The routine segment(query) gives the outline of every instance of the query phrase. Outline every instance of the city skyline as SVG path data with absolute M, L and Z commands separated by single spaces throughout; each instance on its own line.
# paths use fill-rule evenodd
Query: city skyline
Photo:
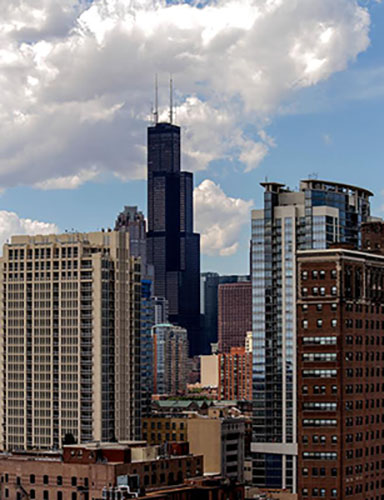
M 320 178 L 360 185 L 375 192 L 371 212 L 380 215 L 383 203 L 380 182 L 376 181 L 381 171 L 380 159 L 383 97 L 381 44 L 384 18 L 383 7 L 377 2 L 356 3 L 344 0 L 324 2 L 320 13 L 310 1 L 305 10 L 301 1 L 290 10 L 287 2 L 274 2 L 269 12 L 261 1 L 260 18 L 253 20 L 265 29 L 260 36 L 271 63 L 264 65 L 271 91 L 267 93 L 256 81 L 250 86 L 250 74 L 240 73 L 243 79 L 236 82 L 223 69 L 233 69 L 235 61 L 229 59 L 219 66 L 215 76 L 211 65 L 196 68 L 196 74 L 190 78 L 192 69 L 179 69 L 161 52 L 155 64 L 151 64 L 150 50 L 143 69 L 132 59 L 132 68 L 140 71 L 135 88 L 119 64 L 105 59 L 121 28 L 123 40 L 135 42 L 125 23 L 123 0 L 109 0 L 107 10 L 96 0 L 70 10 L 67 3 L 56 4 L 57 23 L 53 24 L 54 14 L 41 2 L 41 14 L 46 13 L 46 22 L 25 18 L 10 5 L 4 16 L 4 25 L 10 26 L 4 56 L 0 63 L 3 75 L 13 84 L 12 92 L 4 86 L 4 126 L 8 125 L 8 133 L 3 135 L 0 168 L 0 185 L 4 190 L 0 203 L 0 210 L 15 212 L 15 217 L 0 211 L 1 239 L 22 232 L 43 232 L 49 229 L 89 231 L 112 226 L 116 215 L 125 204 L 136 205 L 145 213 L 145 135 L 153 92 L 153 73 L 159 73 L 160 121 L 167 117 L 169 72 L 173 72 L 175 83 L 175 121 L 182 127 L 184 151 L 183 168 L 195 172 L 196 230 L 202 232 L 202 270 L 247 274 L 250 209 L 261 204 L 262 192 L 258 184 L 266 178 L 295 187 L 296 181 L 316 172 Z M 303 50 L 293 51 L 288 62 L 268 34 L 274 22 L 281 24 L 281 35 L 289 42 L 295 29 Z M 224 28 L 196 17 L 190 32 L 203 28 L 207 38 L 195 47 L 196 53 L 207 58 L 205 46 L 217 37 L 229 35 Z M 95 88 L 86 75 L 99 75 L 93 65 L 97 46 L 108 69 L 102 73 L 103 88 Z M 179 10 L 162 6 L 159 17 L 169 15 L 169 25 L 185 27 Z M 245 24 L 242 10 L 238 20 L 241 40 L 246 48 L 254 34 L 253 28 Z M 265 62 L 260 54 L 250 56 L 245 49 L 238 56 L 239 65 L 248 59 L 253 72 Z M 89 57 L 81 69 L 76 62 L 81 55 L 79 44 L 82 39 L 89 44 Z M 47 100 L 58 109 L 57 117 L 63 124 L 62 134 L 47 105 Z M 83 121 L 68 108 L 70 101 L 83 109 Z M 74 46 L 73 68 L 67 68 L 69 42 Z M 54 137 L 62 137 L 55 146 L 45 142 L 48 129 Z M 17 83 L 10 78 L 12 63 L 21 75 Z M 26 95 L 25 100 L 12 101 L 16 89 Z M 295 23 L 288 27 L 292 14 L 301 21 L 304 31 Z M 314 40 L 306 32 L 315 26 L 320 30 Z M 239 108 L 234 107 L 234 93 L 241 91 Z M 12 20 L 18 20 L 23 28 L 18 31 L 12 28 Z M 226 17 L 224 3 L 219 3 L 217 12 Z M 65 90 L 58 75 L 65 75 L 68 86 Z M 237 144 L 227 144 L 229 135 L 237 137 Z M 286 64 L 289 70 L 286 82 L 281 75 Z M 257 100 L 258 95 L 265 97 L 266 109 Z M 30 135 L 29 121 L 34 125 L 35 136 Z M 47 228 L 36 221 L 55 223 Z M 26 67 L 21 67 L 21 57 L 26 57 Z M 11 135 L 19 139 L 13 143 L 8 142 Z M 150 7 L 145 6 L 145 15 L 150 16 Z M 151 33 L 142 33 L 150 43 Z M 219 214 L 214 212 L 217 206 L 223 207 Z M 194 52 L 187 40 L 188 53 Z M 364 174 L 369 165 L 371 176 Z M 94 140 L 92 148 L 83 148 Z M 14 151 L 22 151 L 17 158 Z

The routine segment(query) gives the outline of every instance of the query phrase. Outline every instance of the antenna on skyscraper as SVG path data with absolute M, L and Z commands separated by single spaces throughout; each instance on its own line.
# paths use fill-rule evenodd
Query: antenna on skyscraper
M 158 112 L 158 77 L 156 72 L 155 77 L 155 105 L 153 113 L 154 117 L 155 124 L 159 123 L 158 122 L 159 113 Z
M 173 82 L 172 75 L 170 75 L 170 105 L 169 116 L 170 122 L 172 125 L 173 119 Z

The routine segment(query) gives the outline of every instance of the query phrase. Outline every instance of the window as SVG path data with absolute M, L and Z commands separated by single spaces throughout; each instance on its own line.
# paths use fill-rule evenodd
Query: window
M 35 490 L 33 489 L 31 489 L 30 492 L 30 499 L 34 499 L 36 498 L 35 494 Z
M 317 304 L 316 307 L 317 311 L 322 311 L 323 309 L 323 305 L 321 304 Z
M 331 326 L 333 327 L 337 327 L 337 321 L 336 319 L 332 319 L 331 322 Z
M 337 271 L 336 269 L 332 269 L 331 272 L 331 276 L 334 280 L 337 276 Z
M 63 498 L 63 496 L 62 491 L 58 491 L 57 494 L 57 500 L 62 500 Z
M 49 485 L 49 479 L 48 475 L 44 475 L 43 478 L 43 484 L 47 485 L 48 483 Z
M 313 270 L 312 273 L 312 279 L 317 279 L 318 277 L 318 272 L 317 270 Z
M 49 500 L 49 492 L 48 490 L 44 490 L 43 493 L 43 500 Z
M 331 497 L 337 497 L 337 489 L 333 488 L 332 490 L 331 488 Z
M 325 295 L 325 287 L 320 287 L 320 295 L 323 296 Z
M 63 481 L 62 476 L 57 476 L 57 485 L 61 486 L 63 483 Z
M 337 295 L 337 288 L 336 286 L 332 286 L 331 289 L 331 295 L 335 295 L 333 296 Z
M 301 277 L 302 275 L 302 280 L 307 280 L 308 278 L 308 271 L 303 271 Z
M 308 496 L 308 490 L 307 488 L 303 488 L 302 491 L 302 495 L 304 496 Z
M 323 324 L 323 320 L 321 319 L 317 319 L 317 327 L 320 328 L 321 328 Z
M 326 492 L 325 488 L 321 488 L 320 491 L 320 495 L 321 497 L 325 497 L 326 493 Z
M 71 485 L 73 486 L 77 486 L 77 477 L 71 477 Z
M 302 326 L 304 329 L 308 329 L 308 320 L 303 320 L 302 322 Z
M 318 295 L 319 291 L 318 287 L 313 287 L 312 289 L 312 293 L 314 296 Z
M 36 475 L 32 474 L 30 476 L 30 482 L 31 484 L 35 484 L 35 476 Z
M 76 492 L 72 492 L 71 496 L 71 500 L 77 500 L 77 494 Z
M 302 471 L 302 475 L 304 476 L 308 476 L 308 468 L 303 468 Z

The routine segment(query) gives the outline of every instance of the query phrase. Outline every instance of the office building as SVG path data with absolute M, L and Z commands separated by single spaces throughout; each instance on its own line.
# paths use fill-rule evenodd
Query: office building
M 159 324 L 152 327 L 153 347 L 153 373 L 154 377 L 153 390 L 155 394 L 165 394 L 173 396 L 185 394 L 189 369 L 187 330 L 178 326 L 169 324 Z
M 350 499 L 361 500 L 384 497 L 384 338 L 382 334 L 384 323 L 384 256 L 340 248 L 323 250 L 298 251 L 297 269 L 298 273 L 298 299 L 297 303 L 298 345 L 297 373 L 298 381 L 298 482 L 299 498 Z
M 220 284 L 218 288 L 218 336 L 219 352 L 230 352 L 231 347 L 244 347 L 247 332 L 252 329 L 252 286 L 250 281 L 243 282 Z
M 218 288 L 220 284 L 230 283 L 245 282 L 249 281 L 250 279 L 249 275 L 225 275 L 221 276 L 217 273 L 213 272 L 205 272 L 201 274 L 200 284 L 201 286 L 200 292 L 201 302 L 201 332 L 202 346 L 201 353 L 206 355 L 212 353 L 212 344 L 217 343 L 218 339 Z
M 256 486 L 271 488 L 288 488 L 295 492 L 297 481 L 297 408 L 296 309 L 296 252 L 300 250 L 328 248 L 334 241 L 361 247 L 360 225 L 370 216 L 369 191 L 354 186 L 317 180 L 301 181 L 299 191 L 291 191 L 282 184 L 270 182 L 263 183 L 264 191 L 264 209 L 252 211 L 252 277 L 253 309 L 253 438 L 252 448 L 253 458 L 253 481 Z
M 116 232 L 99 232 L 41 236 L 15 236 L 4 248 L 1 260 L 0 351 L 1 394 L 0 417 L 2 422 L 0 447 L 5 450 L 26 449 L 56 449 L 61 447 L 63 440 L 68 438 L 80 443 L 94 440 L 133 439 L 140 435 L 140 263 L 130 256 L 128 234 Z
M 154 295 L 167 298 L 169 307 L 169 321 L 186 329 L 188 333 L 189 347 L 191 356 L 200 353 L 200 236 L 193 232 L 193 174 L 180 170 L 180 127 L 169 123 L 158 123 L 148 128 L 148 218 L 147 251 L 148 263 L 154 265 Z

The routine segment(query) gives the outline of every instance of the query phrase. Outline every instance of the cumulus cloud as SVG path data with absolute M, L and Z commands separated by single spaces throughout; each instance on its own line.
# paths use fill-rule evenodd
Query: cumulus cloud
M 212 255 L 228 256 L 234 254 L 237 250 L 239 245 L 238 241 L 243 225 L 249 222 L 249 213 L 253 203 L 252 200 L 247 201 L 240 198 L 233 198 L 226 195 L 219 185 L 215 184 L 212 180 L 205 179 L 194 191 L 194 200 L 196 224 L 197 231 L 201 232 L 201 246 L 203 254 Z
M 7 242 L 12 235 L 21 235 L 26 234 L 30 235 L 43 234 L 48 234 L 57 233 L 59 230 L 55 224 L 28 219 L 20 218 L 16 213 L 2 210 L 0 213 L 0 252 L 1 254 L 3 244 Z
M 354 0 L 218 0 L 197 5 L 193 3 L 168 3 L 164 0 L 21 0 L 16 2 L 1 0 L 2 16 L 0 23 L 0 134 L 0 187 L 28 184 L 46 189 L 76 187 L 83 182 L 85 172 L 110 172 L 125 179 L 139 179 L 145 176 L 145 130 L 148 120 L 154 73 L 160 74 L 160 112 L 165 112 L 167 99 L 166 78 L 172 72 L 178 91 L 175 96 L 177 119 L 185 128 L 184 138 L 185 164 L 193 170 L 208 168 L 213 159 L 234 159 L 243 163 L 245 172 L 256 168 L 272 147 L 266 137 L 249 134 L 250 129 L 261 131 L 283 100 L 301 88 L 316 84 L 342 69 L 369 45 L 369 12 Z

